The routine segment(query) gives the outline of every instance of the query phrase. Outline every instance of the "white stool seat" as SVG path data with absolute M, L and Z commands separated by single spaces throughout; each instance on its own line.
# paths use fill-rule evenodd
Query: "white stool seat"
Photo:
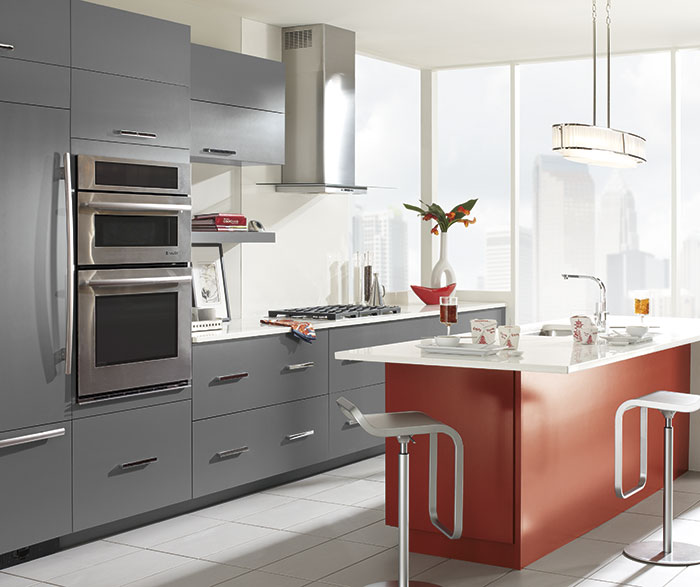
M 660 411 L 691 413 L 700 409 L 700 395 L 697 395 L 667 391 L 657 391 L 650 394 L 624 402 L 619 409 L 624 410 L 636 407 L 656 409 Z

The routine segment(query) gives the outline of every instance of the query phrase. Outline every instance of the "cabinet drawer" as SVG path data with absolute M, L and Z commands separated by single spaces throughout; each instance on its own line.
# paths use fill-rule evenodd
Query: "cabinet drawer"
M 185 87 L 85 71 L 72 70 L 71 136 L 77 138 L 184 148 L 189 148 L 189 90 Z M 123 132 L 141 132 L 142 136 L 132 136 Z
M 70 65 L 70 0 L 3 0 L 1 5 L 0 28 L 0 50 L 0 56 L 61 65 Z
M 191 498 L 191 408 L 189 400 L 83 419 L 74 422 L 73 464 L 74 532 L 183 501 Z
M 192 99 L 191 104 L 192 130 L 191 160 L 197 162 L 224 164 L 239 164 L 244 162 L 266 164 L 284 164 L 285 114 L 196 101 Z
M 0 59 L 0 78 L 2 82 L 0 86 L 0 100 L 32 105 L 46 106 L 66 109 L 70 107 L 70 68 L 10 59 Z
M 328 396 L 322 396 L 200 421 L 193 424 L 193 481 L 194 497 L 198 497 L 306 466 L 327 459 L 328 447 Z
M 279 112 L 285 112 L 285 65 L 280 62 L 194 44 L 191 48 L 191 79 L 192 99 L 236 106 Z
M 355 390 L 349 390 L 331 395 L 329 399 L 329 443 L 330 459 L 384 444 L 384 439 L 375 437 L 364 431 L 357 423 L 349 421 L 343 414 L 335 401 L 341 396 L 356 404 L 363 413 L 385 413 L 385 393 L 384 384 L 378 384 Z
M 317 340 L 311 344 L 301 341 L 290 334 L 263 336 L 257 338 L 197 345 L 193 345 L 193 375 L 194 397 L 193 414 L 195 420 L 319 395 L 327 394 L 328 370 L 327 358 L 328 348 L 328 333 L 317 331 Z
M 190 30 L 189 26 L 78 0 L 73 0 L 71 17 L 72 29 L 71 43 L 73 67 L 188 86 L 190 77 Z
M 0 444 L 13 440 L 22 443 L 0 448 L 0 501 L 2 505 L 2 530 L 0 534 L 0 552 L 3 553 L 67 534 L 72 531 L 71 508 L 71 432 L 70 423 L 62 423 L 18 430 L 11 433 L 0 433 Z M 48 437 L 42 440 L 40 436 L 34 440 L 26 436 L 42 434 Z

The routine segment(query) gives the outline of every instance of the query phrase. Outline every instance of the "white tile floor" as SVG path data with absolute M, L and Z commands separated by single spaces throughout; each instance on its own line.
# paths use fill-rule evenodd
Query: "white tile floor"
M 0 572 L 0 587 L 34 587 L 52 585 L 71 587 L 214 587 L 360 587 L 376 581 L 396 578 L 397 554 L 396 530 L 383 525 L 384 456 L 369 459 L 320 475 L 87 544 Z M 617 585 L 644 587 L 700 587 L 700 567 L 657 567 L 636 563 L 620 555 L 624 545 L 633 540 L 658 539 L 661 525 L 661 492 L 520 571 L 417 554 L 411 556 L 412 577 L 450 587 L 609 587 Z M 675 482 L 675 539 L 700 544 L 700 473 L 690 472 Z

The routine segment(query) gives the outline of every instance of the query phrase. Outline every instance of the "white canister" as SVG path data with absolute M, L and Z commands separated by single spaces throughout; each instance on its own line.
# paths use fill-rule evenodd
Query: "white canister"
M 473 319 L 470 321 L 473 343 L 478 344 L 492 344 L 496 341 L 497 321 L 492 319 Z
M 520 333 L 520 327 L 516 325 L 505 325 L 503 326 L 498 326 L 499 344 L 510 350 L 517 350 L 519 345 Z

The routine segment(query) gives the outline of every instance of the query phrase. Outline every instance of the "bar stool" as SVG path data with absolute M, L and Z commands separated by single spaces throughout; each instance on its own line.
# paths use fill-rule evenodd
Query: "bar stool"
M 414 435 L 430 434 L 429 485 L 429 513 L 432 524 L 446 536 L 451 539 L 459 539 L 462 533 L 463 501 L 463 445 L 461 437 L 454 429 L 420 412 L 413 411 L 375 414 L 364 414 L 352 403 L 342 396 L 335 401 L 347 419 L 356 421 L 367 433 L 377 437 L 396 437 L 400 445 L 399 458 L 399 514 L 398 518 L 399 540 L 399 581 L 383 581 L 374 583 L 366 587 L 440 587 L 432 583 L 409 580 L 409 519 L 408 500 L 409 460 L 408 445 Z M 438 453 L 437 438 L 440 433 L 447 434 L 455 445 L 455 492 L 453 528 L 451 532 L 440 522 L 437 512 L 437 459 Z
M 615 418 L 615 491 L 618 497 L 626 499 L 639 492 L 645 487 L 647 479 L 647 409 L 658 409 L 665 416 L 664 441 L 663 533 L 663 541 L 637 542 L 626 547 L 623 552 L 627 557 L 645 563 L 672 566 L 691 565 L 700 563 L 700 546 L 679 542 L 673 542 L 672 535 L 673 509 L 673 433 L 672 420 L 676 412 L 691 413 L 700 409 L 700 396 L 667 391 L 659 391 L 622 403 L 617 410 Z M 622 486 L 623 464 L 623 416 L 626 410 L 640 407 L 640 476 L 637 486 L 626 494 Z

